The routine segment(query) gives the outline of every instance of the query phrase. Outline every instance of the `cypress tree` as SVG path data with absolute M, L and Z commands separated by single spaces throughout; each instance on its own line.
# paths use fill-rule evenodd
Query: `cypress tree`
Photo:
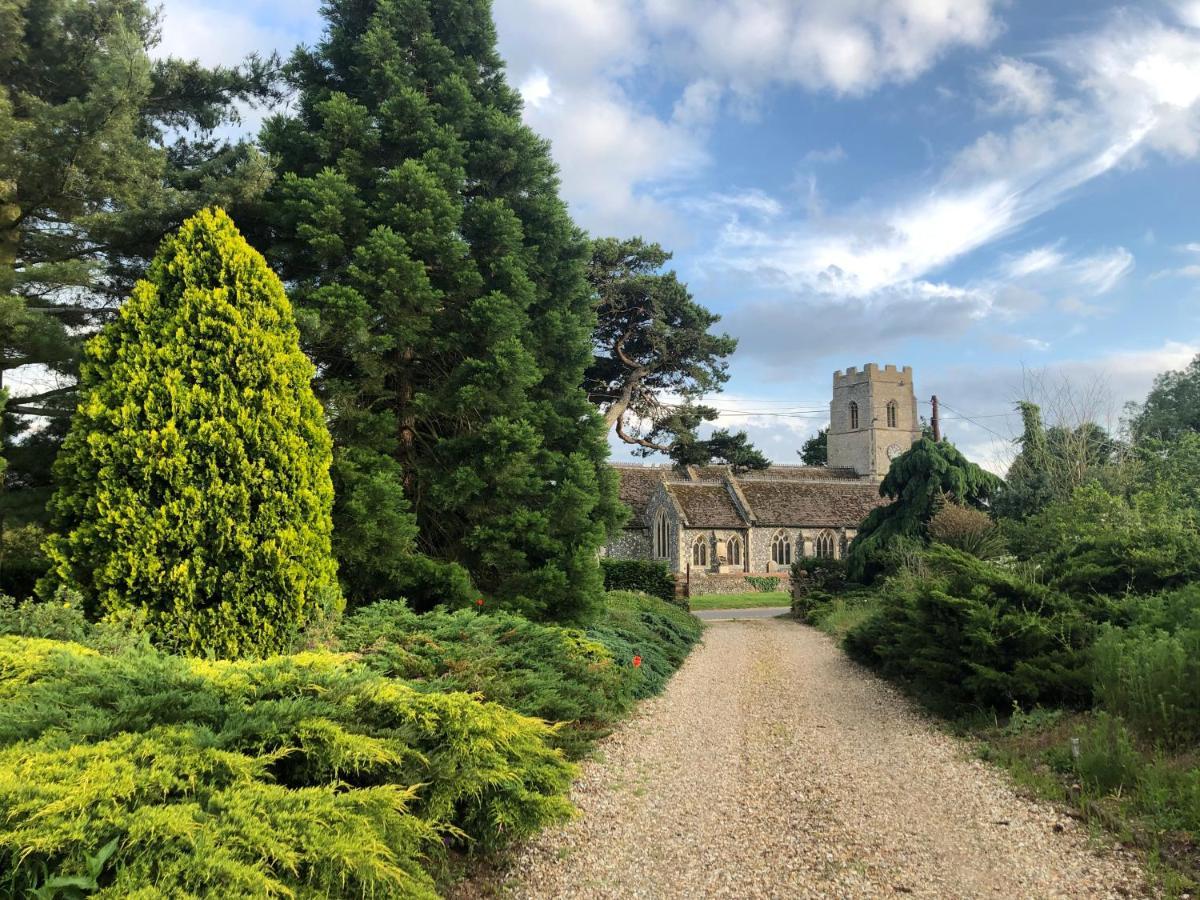
M 195 214 L 166 242 L 116 319 L 88 343 L 80 378 L 80 405 L 54 469 L 60 485 L 51 505 L 56 534 L 46 544 L 51 566 L 42 593 L 63 585 L 80 591 L 93 615 L 142 611 L 152 636 L 166 645 L 194 653 L 228 657 L 265 654 L 289 649 L 303 627 L 337 610 L 341 602 L 330 548 L 332 489 L 329 473 L 331 444 L 321 408 L 310 387 L 314 368 L 301 351 L 292 311 L 280 281 L 220 209 Z
M 268 211 L 277 235 L 271 253 L 297 304 L 335 433 L 336 531 L 355 537 L 345 547 L 374 545 L 378 552 L 342 569 L 347 593 L 359 601 L 403 593 L 418 606 L 463 599 L 462 568 L 501 602 L 534 615 L 575 616 L 588 609 L 603 589 L 595 551 L 620 518 L 602 425 L 582 389 L 595 319 L 584 271 L 589 247 L 566 213 L 546 144 L 520 123 L 520 96 L 505 83 L 487 0 L 328 0 L 323 9 L 329 27 L 318 47 L 296 51 L 288 70 L 297 94 L 297 115 L 268 121 L 261 140 L 282 165 Z M 360 490 L 409 502 L 363 503 Z M 452 567 L 441 578 L 430 567 L 430 557 Z M 415 543 L 404 539 L 407 521 L 416 525 Z

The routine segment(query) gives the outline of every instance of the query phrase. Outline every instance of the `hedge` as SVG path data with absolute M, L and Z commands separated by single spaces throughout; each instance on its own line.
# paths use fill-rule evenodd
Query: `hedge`
M 675 602 L 675 582 L 665 563 L 642 560 L 605 558 L 601 560 L 605 590 L 610 591 L 639 591 L 662 599 L 671 603 Z

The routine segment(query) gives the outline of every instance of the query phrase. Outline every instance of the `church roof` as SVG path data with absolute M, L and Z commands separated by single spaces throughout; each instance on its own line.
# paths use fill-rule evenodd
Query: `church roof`
M 642 527 L 646 508 L 657 487 L 671 474 L 670 468 L 659 466 L 614 465 L 619 477 L 619 499 L 631 508 L 632 514 L 626 527 Z
M 873 509 L 888 502 L 879 496 L 877 484 L 869 481 L 820 482 L 785 479 L 774 480 L 756 479 L 739 480 L 739 486 L 760 526 L 779 525 L 783 526 L 834 527 L 856 526 Z
M 744 527 L 748 524 L 735 505 L 728 489 L 723 482 L 712 483 L 668 483 L 667 489 L 677 500 L 684 514 L 688 527 L 709 528 L 737 528 Z
M 732 495 L 737 491 L 753 518 L 753 524 L 761 526 L 818 527 L 855 527 L 872 509 L 887 502 L 878 496 L 878 482 L 860 477 L 851 469 L 804 466 L 773 465 L 769 469 L 732 476 L 724 466 L 689 467 L 681 471 L 667 465 L 616 464 L 620 482 L 620 499 L 632 508 L 633 513 L 626 528 L 646 528 L 646 508 L 659 485 L 663 485 L 677 503 L 688 526 L 696 528 L 742 528 L 750 524 Z

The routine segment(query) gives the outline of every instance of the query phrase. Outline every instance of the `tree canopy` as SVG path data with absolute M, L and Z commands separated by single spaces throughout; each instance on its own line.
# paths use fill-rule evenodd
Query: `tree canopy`
M 1171 440 L 1190 432 L 1200 432 L 1200 354 L 1181 370 L 1164 372 L 1156 377 L 1152 388 L 1144 403 L 1133 408 L 1133 415 L 1130 424 L 1133 435 L 1140 440 L 1150 439 Z
M 219 209 L 195 215 L 163 247 L 115 321 L 89 342 L 80 380 L 80 405 L 55 467 L 59 486 L 52 505 L 56 533 L 47 544 L 52 567 L 42 590 L 47 595 L 60 585 L 80 591 L 93 614 L 118 614 L 128 609 L 146 615 L 149 632 L 160 642 L 193 653 L 231 657 L 284 651 L 292 647 L 302 629 L 340 609 L 341 598 L 330 548 L 332 491 L 329 473 L 331 445 L 322 410 L 311 389 L 312 365 L 299 348 L 299 337 L 282 284 Z
M 275 59 L 252 58 L 238 69 L 207 69 L 187 60 L 149 58 L 159 38 L 159 13 L 143 0 L 0 0 L 0 379 L 14 388 L 2 437 L 12 461 L 0 513 L 16 513 L 16 518 L 40 518 L 52 459 L 64 429 L 46 419 L 67 419 L 73 409 L 81 342 L 114 314 L 164 237 L 194 211 L 214 201 L 234 208 L 261 193 L 270 177 L 266 162 L 247 142 L 232 143 L 212 137 L 214 128 L 237 120 L 236 102 L 273 97 Z M 23 452 L 24 442 L 34 442 L 39 452 Z M 22 369 L 20 384 L 10 374 Z
M 605 238 L 594 240 L 588 274 L 598 314 L 593 338 L 593 358 L 584 378 L 589 398 L 603 413 L 606 426 L 640 455 L 667 454 L 681 465 L 716 460 L 738 467 L 762 468 L 770 463 L 752 447 L 744 434 L 732 435 L 726 430 L 718 430 L 703 440 L 696 429 L 718 417 L 718 411 L 697 401 L 721 389 L 728 378 L 726 361 L 736 348 L 736 339 L 709 331 L 721 318 L 696 302 L 674 271 L 662 271 L 673 256 L 658 244 L 637 237 L 628 239 Z
M 814 466 L 828 466 L 828 427 L 819 430 L 817 434 L 804 443 L 799 453 L 805 465 Z

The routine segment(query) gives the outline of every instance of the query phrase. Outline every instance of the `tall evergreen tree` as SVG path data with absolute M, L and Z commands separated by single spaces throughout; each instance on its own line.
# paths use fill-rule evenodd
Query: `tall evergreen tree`
M 481 589 L 533 614 L 571 616 L 589 607 L 602 591 L 595 550 L 620 516 L 601 423 L 581 389 L 595 316 L 583 271 L 588 246 L 565 212 L 547 145 L 520 123 L 520 96 L 506 85 L 487 0 L 329 0 L 323 8 L 328 30 L 318 47 L 296 51 L 288 74 L 298 94 L 296 116 L 269 120 L 261 139 L 283 171 L 267 209 L 277 236 L 269 252 L 296 300 L 335 436 L 336 524 L 345 561 L 352 546 L 376 548 L 342 570 L 346 589 L 357 600 L 402 593 L 419 604 L 460 599 L 463 567 Z M 425 557 L 450 565 L 438 573 Z
M 330 477 L 331 443 L 322 410 L 310 387 L 314 367 L 301 351 L 291 308 L 280 282 L 222 211 L 203 211 L 191 219 L 163 247 L 117 318 L 89 342 L 80 380 L 80 405 L 55 467 L 60 486 L 52 503 L 57 532 L 46 545 L 52 563 L 42 593 L 62 585 L 81 591 L 92 614 L 109 614 L 131 609 L 145 613 L 150 633 L 163 643 L 189 652 L 229 657 L 286 651 L 304 626 L 338 610 L 341 600 L 330 546 L 332 493 Z

